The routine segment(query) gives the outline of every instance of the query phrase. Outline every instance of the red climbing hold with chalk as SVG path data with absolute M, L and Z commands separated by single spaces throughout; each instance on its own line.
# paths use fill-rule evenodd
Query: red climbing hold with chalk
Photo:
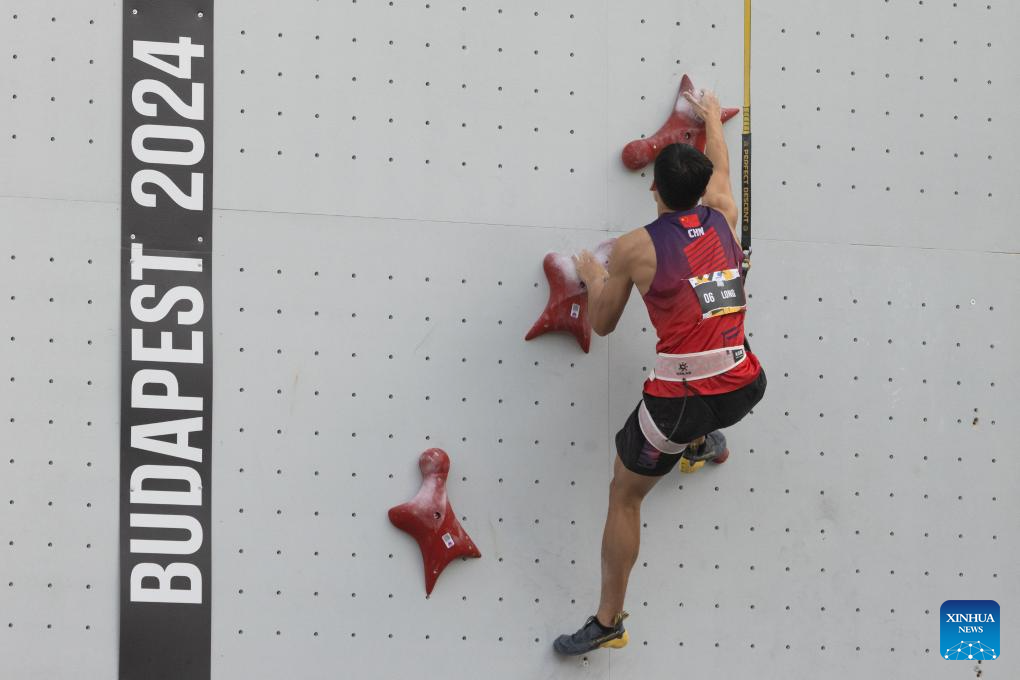
M 588 294 L 578 275 L 571 256 L 558 253 L 548 253 L 543 260 L 543 266 L 549 286 L 549 297 L 545 309 L 526 335 L 525 340 L 530 340 L 545 333 L 559 331 L 570 333 L 574 336 L 585 353 L 590 351 L 591 327 L 588 317 Z M 599 244 L 592 255 L 604 265 L 608 265 L 609 256 L 616 239 L 610 239 Z
M 635 140 L 626 145 L 622 153 L 622 159 L 625 166 L 632 170 L 638 170 L 653 162 L 662 148 L 673 143 L 682 143 L 691 145 L 703 152 L 705 148 L 706 140 L 704 122 L 697 117 L 689 103 L 684 97 L 685 92 L 696 92 L 689 77 L 685 74 L 682 78 L 680 87 L 672 113 L 664 125 L 651 137 Z M 739 113 L 739 108 L 723 108 L 721 114 L 721 119 L 724 123 Z
M 430 595 L 440 574 L 451 561 L 461 557 L 481 557 L 480 552 L 459 522 L 447 496 L 446 483 L 450 468 L 450 459 L 446 452 L 436 447 L 422 453 L 419 459 L 419 465 L 423 478 L 420 490 L 413 499 L 389 510 L 389 519 L 393 525 L 411 535 L 417 542 L 422 554 L 424 566 L 426 594 Z

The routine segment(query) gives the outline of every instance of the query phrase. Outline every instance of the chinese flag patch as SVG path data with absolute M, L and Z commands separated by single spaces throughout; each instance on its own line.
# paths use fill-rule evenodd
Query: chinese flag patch
M 680 222 L 683 227 L 688 228 L 695 228 L 701 226 L 700 220 L 696 213 L 680 215 Z

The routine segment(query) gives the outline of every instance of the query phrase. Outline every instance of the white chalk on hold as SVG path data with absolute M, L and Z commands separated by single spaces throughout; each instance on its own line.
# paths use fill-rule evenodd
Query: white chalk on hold
M 586 292 L 585 288 L 578 275 L 572 256 L 559 253 L 551 253 L 553 257 L 553 266 L 562 273 L 566 284 L 566 294 L 569 296 Z M 599 243 L 592 252 L 595 259 L 601 263 L 603 267 L 608 267 L 609 257 L 616 240 L 612 238 Z

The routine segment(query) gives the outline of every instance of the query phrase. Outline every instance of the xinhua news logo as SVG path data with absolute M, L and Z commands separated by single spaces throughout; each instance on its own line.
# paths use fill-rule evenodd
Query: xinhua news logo
M 943 603 L 940 610 L 940 636 L 942 657 L 947 660 L 995 660 L 1000 654 L 1000 606 L 993 600 L 950 600 Z

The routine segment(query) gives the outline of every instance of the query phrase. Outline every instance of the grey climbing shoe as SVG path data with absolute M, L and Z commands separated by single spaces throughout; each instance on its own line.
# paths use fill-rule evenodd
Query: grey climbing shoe
M 571 635 L 561 635 L 554 642 L 554 648 L 557 653 L 565 655 L 580 655 L 599 648 L 607 648 L 618 649 L 626 646 L 629 641 L 629 636 L 621 622 L 629 615 L 625 612 L 621 612 L 614 617 L 612 628 L 608 631 L 598 622 L 596 616 L 591 616 L 578 631 Z
M 691 445 L 683 452 L 680 463 L 680 469 L 682 473 L 692 473 L 704 466 L 705 462 L 710 461 L 716 464 L 720 464 L 726 461 L 729 455 L 725 437 L 721 430 L 715 430 L 706 435 L 703 443 L 696 447 Z

